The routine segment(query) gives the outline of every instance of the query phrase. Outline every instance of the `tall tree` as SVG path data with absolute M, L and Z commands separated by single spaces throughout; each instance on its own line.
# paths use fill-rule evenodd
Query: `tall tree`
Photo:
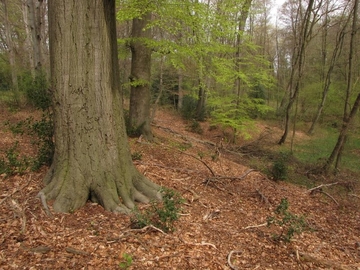
M 314 10 L 315 0 L 309 0 L 306 10 L 304 15 L 302 17 L 302 8 L 301 1 L 298 2 L 297 17 L 300 21 L 300 27 L 299 32 L 295 46 L 293 51 L 292 60 L 291 75 L 289 81 L 288 87 L 289 93 L 289 98 L 288 103 L 285 110 L 285 123 L 284 132 L 281 138 L 277 144 L 281 144 L 285 143 L 289 131 L 290 125 L 290 116 L 291 110 L 299 94 L 301 81 L 302 80 L 305 57 L 305 50 L 312 35 L 312 29 L 315 23 L 318 19 L 318 13 L 319 7 Z
M 127 212 L 129 208 L 133 208 L 135 201 L 147 202 L 151 199 L 160 198 L 158 186 L 139 173 L 132 162 L 126 135 L 122 107 L 122 96 L 119 90 L 119 73 L 117 51 L 115 17 L 115 0 L 71 0 L 67 1 L 48 1 L 49 17 L 50 49 L 51 71 L 55 128 L 54 132 L 55 146 L 55 153 L 53 162 L 44 180 L 46 186 L 38 194 L 45 206 L 47 200 L 54 200 L 53 207 L 55 211 L 64 212 L 72 212 L 85 204 L 88 199 L 99 203 L 107 210 L 117 212 Z
M 131 84 L 130 103 L 129 120 L 130 128 L 139 130 L 141 134 L 145 136 L 149 141 L 153 141 L 153 135 L 151 131 L 150 120 L 150 100 L 151 96 L 150 92 L 151 78 L 151 48 L 147 45 L 147 41 L 151 39 L 151 29 L 147 27 L 151 19 L 151 12 L 147 11 L 139 17 L 133 19 L 131 45 L 130 45 L 132 54 L 130 82 Z
M 6 45 L 8 53 L 8 57 L 11 71 L 12 84 L 13 90 L 17 91 L 18 89 L 17 68 L 16 64 L 15 51 L 15 45 L 13 41 L 13 34 L 12 27 L 10 23 L 8 9 L 8 4 L 7 0 L 1 0 L 4 10 L 4 26 L 6 41 Z
M 344 42 L 344 38 L 347 30 L 347 26 L 349 22 L 351 17 L 345 15 L 345 7 L 343 14 L 340 18 L 347 18 L 343 24 L 340 28 L 338 33 L 336 33 L 336 37 L 334 47 L 332 54 L 330 58 L 328 56 L 327 40 L 329 24 L 329 0 L 326 3 L 326 12 L 324 22 L 324 24 L 322 28 L 323 32 L 322 45 L 322 64 L 323 68 L 322 73 L 322 97 L 316 113 L 311 125 L 308 134 L 313 134 L 315 127 L 319 120 L 323 110 L 331 84 L 331 81 L 334 69 L 342 50 Z M 341 24 L 342 20 L 338 23 Z

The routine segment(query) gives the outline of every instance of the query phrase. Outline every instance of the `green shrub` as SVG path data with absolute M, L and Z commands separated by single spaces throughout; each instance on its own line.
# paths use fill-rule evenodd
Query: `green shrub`
M 23 74 L 19 83 L 19 88 L 25 92 L 28 102 L 32 105 L 37 109 L 40 109 L 44 111 L 48 109 L 51 105 L 51 97 L 49 89 L 49 85 L 45 73 L 43 72 L 40 73 L 33 79 L 32 75 L 28 72 Z
M 292 213 L 288 211 L 289 205 L 287 198 L 282 198 L 280 203 L 277 207 L 274 212 L 275 215 L 267 218 L 267 222 L 268 226 L 274 225 L 278 226 L 281 231 L 280 234 L 274 234 L 273 237 L 274 240 L 279 241 L 290 242 L 295 234 L 299 234 L 306 230 L 310 229 L 306 221 L 304 216 L 299 216 Z
M 29 162 L 29 158 L 25 157 L 20 158 L 20 154 L 18 150 L 18 142 L 15 142 L 14 145 L 5 152 L 5 157 L 0 159 L 0 174 L 4 173 L 8 176 L 16 174 L 23 174 L 29 166 L 30 160 Z
M 119 268 L 122 269 L 127 269 L 132 265 L 133 261 L 133 260 L 132 256 L 126 253 L 123 253 L 122 256 L 122 262 L 119 263 Z
M 169 189 L 163 188 L 161 192 L 164 199 L 160 202 L 152 202 L 150 208 L 149 208 L 142 212 L 137 209 L 134 210 L 134 214 L 132 218 L 132 228 L 142 228 L 147 226 L 152 225 L 166 232 L 174 231 L 174 222 L 179 218 L 179 214 L 181 210 L 181 205 L 183 202 L 183 200 L 179 194 L 173 190 Z

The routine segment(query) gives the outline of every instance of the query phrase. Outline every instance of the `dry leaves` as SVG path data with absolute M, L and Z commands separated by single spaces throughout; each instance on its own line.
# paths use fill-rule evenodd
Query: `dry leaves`
M 0 179 L 0 269 L 120 269 L 119 264 L 126 261 L 126 255 L 131 257 L 130 269 L 360 269 L 360 215 L 356 207 L 350 207 L 359 201 L 357 197 L 338 198 L 339 207 L 328 197 L 321 194 L 310 195 L 306 189 L 281 182 L 277 183 L 269 180 L 259 172 L 251 172 L 241 179 L 235 180 L 216 177 L 216 186 L 203 182 L 213 176 L 206 166 L 192 157 L 202 153 L 202 159 L 214 172 L 217 176 L 240 177 L 250 169 L 222 154 L 217 162 L 211 160 L 214 149 L 200 141 L 216 139 L 215 135 L 207 132 L 199 137 L 186 131 L 186 125 L 178 118 L 167 112 L 159 111 L 157 125 L 165 128 L 153 127 L 159 141 L 158 144 L 146 144 L 131 140 L 132 151 L 142 152 L 142 160 L 136 163 L 140 171 L 159 184 L 175 189 L 186 199 L 181 217 L 175 224 L 176 232 L 167 235 L 156 229 L 131 230 L 129 216 L 115 214 L 104 211 L 101 206 L 89 203 L 80 210 L 72 214 L 55 214 L 51 217 L 46 215 L 36 195 L 41 187 L 41 181 L 46 172 L 45 168 L 40 172 Z M 291 212 L 304 215 L 315 230 L 296 236 L 290 244 L 272 242 L 271 237 L 275 230 L 264 225 L 268 216 L 272 215 L 281 198 L 288 198 Z M 182 143 L 191 143 L 192 147 L 186 150 L 188 156 L 173 148 Z M 2 130 L 3 140 L 10 142 L 12 135 Z M 344 207 L 343 201 L 349 202 Z

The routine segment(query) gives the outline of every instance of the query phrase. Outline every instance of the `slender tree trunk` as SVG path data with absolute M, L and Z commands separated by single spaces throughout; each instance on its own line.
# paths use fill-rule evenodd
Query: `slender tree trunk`
M 15 46 L 12 37 L 12 32 L 11 25 L 9 19 L 8 9 L 7 0 L 1 0 L 2 3 L 4 8 L 4 19 L 5 33 L 9 60 L 11 72 L 12 86 L 14 91 L 17 92 L 18 90 L 18 85 L 17 72 L 15 54 Z
M 157 97 L 153 105 L 151 112 L 151 121 L 153 121 L 155 117 L 157 108 L 162 96 L 164 87 L 163 84 L 163 70 L 164 60 L 164 56 L 161 56 L 160 60 L 159 83 L 159 92 Z
M 181 70 L 179 70 L 178 75 L 178 95 L 177 110 L 180 111 L 182 109 L 183 105 L 183 99 L 184 95 L 183 86 L 182 87 L 183 83 L 183 76 Z
M 312 30 L 313 24 L 314 26 L 314 21 L 311 22 L 311 15 L 313 8 L 314 4 L 314 0 L 309 0 L 308 6 L 306 11 L 304 17 L 300 31 L 300 39 L 298 44 L 299 48 L 296 55 L 295 54 L 296 59 L 294 63 L 297 65 L 292 67 L 292 69 L 296 67 L 297 71 L 296 81 L 295 82 L 293 92 L 290 88 L 290 96 L 289 101 L 286 108 L 285 117 L 285 121 L 284 132 L 278 144 L 282 144 L 285 143 L 288 134 L 290 122 L 290 115 L 292 107 L 297 98 L 299 94 L 300 88 L 300 84 L 302 79 L 304 62 L 305 60 L 305 49 L 309 40 Z M 291 80 L 289 84 L 291 86 L 293 85 Z
M 329 66 L 326 73 L 324 79 L 322 97 L 321 101 L 318 107 L 317 112 L 312 122 L 312 124 L 308 132 L 308 134 L 313 134 L 315 127 L 319 120 L 322 113 L 331 84 L 331 79 L 334 68 L 341 53 L 343 46 L 346 28 L 350 19 L 350 17 L 349 16 L 346 22 L 340 31 L 337 35 L 335 47 L 333 51 L 332 56 L 330 60 Z M 324 67 L 325 66 L 325 62 L 323 62 Z M 326 55 L 323 56 L 326 58 Z M 326 50 L 326 48 L 323 49 Z
M 72 212 L 85 204 L 89 199 L 100 204 L 107 210 L 117 212 L 125 212 L 134 207 L 134 201 L 148 202 L 152 198 L 159 198 L 158 192 L 159 186 L 153 183 L 140 174 L 132 163 L 130 151 L 125 130 L 122 106 L 122 96 L 120 91 L 115 19 L 115 0 L 70 0 L 68 1 L 49 1 L 49 24 L 52 88 L 53 94 L 55 155 L 51 166 L 44 180 L 46 186 L 39 194 L 43 201 L 48 200 L 54 200 L 53 209 L 59 212 Z
M 339 134 L 337 142 L 331 154 L 327 160 L 325 165 L 323 169 L 326 174 L 330 173 L 335 161 L 340 159 L 340 157 L 344 148 L 345 143 L 348 130 L 353 121 L 358 110 L 360 105 L 360 93 L 359 93 L 355 101 L 351 111 L 349 115 L 343 122 L 341 130 Z M 336 165 L 334 169 L 337 169 Z
M 151 13 L 147 12 L 142 18 L 137 18 L 133 19 L 131 49 L 132 53 L 131 70 L 130 78 L 131 82 L 129 121 L 131 128 L 138 129 L 147 140 L 152 141 L 153 137 L 150 124 L 150 103 L 151 95 L 150 91 L 151 69 L 151 48 L 145 43 L 146 39 L 151 39 L 151 29 L 145 27 L 151 19 Z
M 241 13 L 238 24 L 238 29 L 236 37 L 236 48 L 235 59 L 236 63 L 235 63 L 237 75 L 235 81 L 235 94 L 236 92 L 238 98 L 237 102 L 237 106 L 238 105 L 240 101 L 241 89 L 241 82 L 240 78 L 241 66 L 241 52 L 242 38 L 246 23 L 246 21 L 248 17 L 250 8 L 251 8 L 252 0 L 245 0 L 241 9 Z

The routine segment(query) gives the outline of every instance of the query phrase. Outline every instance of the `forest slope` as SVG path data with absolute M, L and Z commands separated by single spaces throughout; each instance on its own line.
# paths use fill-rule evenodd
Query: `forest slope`
M 152 144 L 136 139 L 130 139 L 132 154 L 140 159 L 134 161 L 140 171 L 156 183 L 177 190 L 185 200 L 179 220 L 175 222 L 175 231 L 167 234 L 153 228 L 132 229 L 130 217 L 106 212 L 98 205 L 90 203 L 75 213 L 46 215 L 36 194 L 40 190 L 46 169 L 8 177 L 0 176 L 0 269 L 121 269 L 119 263 L 127 261 L 128 269 L 232 269 L 340 269 L 360 269 L 360 214 L 357 208 L 360 198 L 344 194 L 335 198 L 339 205 L 323 193 L 311 193 L 308 189 L 283 182 L 274 182 L 259 172 L 242 165 L 241 156 L 235 158 L 220 150 L 220 156 L 214 159 L 221 138 L 218 130 L 209 131 L 204 123 L 204 133 L 200 135 L 189 132 L 186 123 L 176 114 L 160 110 L 153 126 L 157 141 Z M 286 197 L 292 218 L 303 216 L 311 229 L 294 236 L 289 243 L 274 240 L 274 235 L 280 235 L 282 227 L 278 225 L 266 226 L 267 220 Z M 19 139 L 20 149 L 31 154 L 32 148 L 31 142 L 26 138 L 12 135 L 3 123 L 8 120 L 12 122 L 26 118 L 31 111 L 12 113 L 3 108 L 0 114 L 0 154 Z

